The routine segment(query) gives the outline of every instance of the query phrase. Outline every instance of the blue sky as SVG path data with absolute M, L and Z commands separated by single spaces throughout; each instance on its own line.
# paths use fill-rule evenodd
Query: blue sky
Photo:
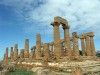
M 24 46 L 24 39 L 28 38 L 30 41 L 30 46 L 31 48 L 34 44 L 35 46 L 35 41 L 36 33 L 40 33 L 42 37 L 42 41 L 44 42 L 48 42 L 53 40 L 53 28 L 50 24 L 55 16 L 60 16 L 68 20 L 69 24 L 71 28 L 70 31 L 71 33 L 75 31 L 77 31 L 79 35 L 83 32 L 87 32 L 92 31 L 95 33 L 95 38 L 94 36 L 96 48 L 98 50 L 100 50 L 100 45 L 99 47 L 100 41 L 99 43 L 100 35 L 100 15 L 100 0 L 63 0 L 0 0 L 0 59 L 2 59 L 6 47 L 10 47 L 17 43 L 19 44 L 19 49 L 23 48 Z M 60 26 L 61 36 L 62 39 L 63 37 L 63 32 Z

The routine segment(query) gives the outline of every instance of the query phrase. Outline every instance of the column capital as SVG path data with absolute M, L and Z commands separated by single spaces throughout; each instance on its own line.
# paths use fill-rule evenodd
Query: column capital
M 71 27 L 69 25 L 63 24 L 62 23 L 63 29 L 69 29 Z
M 55 21 L 50 24 L 53 26 L 59 26 L 60 24 L 60 22 L 57 22 Z
M 78 34 L 76 33 L 78 32 L 74 32 L 72 33 L 73 37 L 79 38 Z
M 90 32 L 86 33 L 87 36 L 94 37 L 94 33 L 93 32 Z
M 81 34 L 80 39 L 85 39 L 85 35 L 83 34 Z

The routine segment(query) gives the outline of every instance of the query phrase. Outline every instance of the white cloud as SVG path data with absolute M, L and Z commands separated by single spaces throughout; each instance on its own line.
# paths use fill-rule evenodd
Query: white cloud
M 61 16 L 67 19 L 68 19 L 69 22 L 73 31 L 78 27 L 80 28 L 74 31 L 88 31 L 85 29 L 92 28 L 88 30 L 93 30 L 96 34 L 96 35 L 100 36 L 99 35 L 96 30 L 96 29 L 93 28 L 100 28 L 99 24 L 97 25 L 95 24 L 100 23 L 100 7 L 98 7 L 100 4 L 100 2 L 97 0 L 92 1 L 90 0 L 73 0 L 75 1 L 71 0 L 48 0 L 45 4 L 41 5 L 42 6 L 36 9 L 31 11 L 31 15 L 30 13 L 32 19 L 37 21 L 46 23 L 50 24 L 50 23 L 53 19 L 54 16 Z
M 94 1 L 88 0 L 1 0 L 4 2 L 0 2 L 0 4 L 3 4 L 14 7 L 15 8 L 22 14 L 24 14 L 25 17 L 24 17 L 26 20 L 36 22 L 40 24 L 45 27 L 46 26 L 48 25 L 50 28 L 50 25 L 49 25 L 53 20 L 54 16 L 59 16 L 63 17 L 68 20 L 71 27 L 71 30 L 74 31 L 82 32 L 83 31 L 87 31 L 87 29 L 92 30 L 94 31 L 96 35 L 98 35 L 99 38 L 100 36 L 99 36 L 100 34 L 96 31 L 99 27 L 100 29 L 99 23 L 100 25 L 100 9 L 99 4 L 100 6 L 100 1 L 98 0 L 92 0 Z M 33 26 L 26 27 L 28 28 L 24 30 L 28 31 L 27 30 L 31 32 L 32 31 L 33 33 L 32 27 L 34 30 L 35 25 L 33 23 Z M 92 29 L 89 29 L 90 28 Z

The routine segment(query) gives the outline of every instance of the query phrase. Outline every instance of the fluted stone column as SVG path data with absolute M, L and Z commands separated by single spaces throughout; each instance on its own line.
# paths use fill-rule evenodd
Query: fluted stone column
M 42 41 L 41 46 L 41 57 L 45 56 L 44 55 L 43 43 Z
M 54 54 L 57 59 L 59 59 L 61 56 L 61 49 L 60 38 L 60 34 L 59 27 L 60 23 L 58 22 L 54 22 L 53 24 L 54 30 L 53 28 L 54 32 Z
M 94 33 L 93 32 L 89 32 L 88 35 L 90 38 L 90 44 L 91 56 L 95 56 L 96 55 L 94 42 L 93 36 L 94 38 Z
M 21 49 L 20 52 L 20 59 L 23 59 L 24 57 L 24 49 Z
M 8 48 L 7 46 L 6 50 L 4 63 L 6 65 L 8 65 L 9 61 L 8 63 Z
M 19 56 L 20 58 L 18 61 L 21 67 L 22 65 L 23 60 L 24 62 L 24 49 L 21 49 L 20 52 Z
M 69 28 L 68 23 L 67 25 L 63 25 L 64 35 L 65 46 L 65 50 L 66 48 L 69 53 L 70 51 L 69 52 L 70 48 L 70 37 Z
M 24 48 L 25 46 L 24 51 L 24 58 L 29 58 L 29 39 L 26 39 L 25 41 L 25 45 Z
M 93 36 L 91 36 L 90 39 L 91 51 L 92 49 L 93 56 L 96 56 L 96 54 L 94 42 Z
M 73 37 L 73 50 L 76 58 L 79 57 L 79 51 L 78 40 L 79 36 L 78 38 L 77 32 L 74 32 L 72 33 Z
M 53 58 L 54 56 L 54 47 L 53 43 L 48 45 L 50 46 L 50 57 Z
M 31 50 L 30 55 L 30 59 L 32 62 L 34 55 L 34 50 Z
M 85 35 L 86 39 L 85 38 L 86 43 L 86 54 L 87 56 L 91 56 L 91 49 L 90 42 L 90 38 L 86 33 L 86 37 Z
M 10 58 L 11 62 L 15 61 L 14 60 L 13 56 L 14 57 L 13 47 L 11 47 Z
M 85 55 L 86 48 L 85 45 L 85 37 L 83 33 L 80 37 L 81 43 L 82 53 L 84 57 Z
M 52 53 L 54 50 L 54 48 L 52 47 L 54 47 L 52 43 L 51 48 Z
M 40 34 L 37 34 L 36 37 L 36 54 L 35 52 L 36 56 L 36 59 L 41 59 L 41 38 Z
M 33 57 L 35 60 L 36 57 L 36 53 L 35 55 L 36 51 L 36 46 L 34 46 L 33 49 Z
M 44 60 L 47 61 L 48 61 L 50 56 L 49 54 L 50 50 L 49 52 L 49 46 L 46 42 L 43 47 L 44 49 Z
M 64 56 L 65 54 L 64 43 L 65 42 L 61 42 L 61 56 Z
M 18 44 L 15 44 L 14 49 L 14 60 L 15 62 L 18 58 Z

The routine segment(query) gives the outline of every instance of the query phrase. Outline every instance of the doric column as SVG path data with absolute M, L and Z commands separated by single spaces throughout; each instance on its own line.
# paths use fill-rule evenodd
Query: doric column
M 78 40 L 79 36 L 78 38 L 77 32 L 74 32 L 72 33 L 73 37 L 73 49 L 76 59 L 79 55 L 79 51 Z
M 86 47 L 85 46 L 85 37 L 83 33 L 80 37 L 81 43 L 81 47 L 83 56 L 85 56 Z
M 59 27 L 60 23 L 55 21 L 53 24 L 54 30 L 53 28 L 54 32 L 54 54 L 57 59 L 59 59 L 61 56 L 61 49 L 60 38 L 60 34 Z
M 32 62 L 34 55 L 34 50 L 31 50 L 30 55 L 30 59 Z
M 36 58 L 36 53 L 35 55 L 36 51 L 36 46 L 33 46 L 33 58 Z
M 67 49 L 66 53 L 67 51 L 67 56 L 70 56 L 70 48 L 71 50 L 70 45 L 70 37 L 69 28 L 71 28 L 67 25 L 69 24 L 65 25 L 67 24 L 63 25 L 64 35 L 65 47 L 66 51 Z
M 46 42 L 43 47 L 44 49 L 44 60 L 47 61 L 49 60 L 49 46 Z
M 21 49 L 20 52 L 19 56 L 20 58 L 18 61 L 21 67 L 22 65 L 23 60 L 24 62 L 24 49 Z
M 24 51 L 24 58 L 29 58 L 29 39 L 26 39 L 25 41 L 25 45 L 24 48 L 25 46 Z
M 18 58 L 18 44 L 15 44 L 14 49 L 14 60 L 15 62 Z
M 93 36 L 94 38 L 94 33 L 93 32 L 89 32 L 88 35 L 90 38 L 90 44 L 91 56 L 95 56 L 96 55 L 94 42 Z
M 93 36 L 91 36 L 90 39 L 91 51 L 92 49 L 93 56 L 96 56 L 96 54 L 94 42 Z
M 5 58 L 4 63 L 5 61 L 5 65 L 8 65 L 8 46 L 6 49 Z
M 24 57 L 24 49 L 21 49 L 20 52 L 20 59 L 23 59 Z
M 36 52 L 35 50 L 36 54 L 35 52 L 36 56 L 36 59 L 41 59 L 41 38 L 40 34 L 37 34 L 36 37 Z
M 54 50 L 54 48 L 52 47 L 54 47 L 52 43 L 51 48 L 52 53 Z
M 13 56 L 14 57 L 13 47 L 11 47 L 10 58 L 11 62 L 15 61 L 14 60 Z
M 54 56 L 54 47 L 53 43 L 49 43 L 50 49 L 50 57 L 53 58 Z
M 91 56 L 91 49 L 90 42 L 90 38 L 88 33 L 87 32 L 85 37 L 86 39 L 85 38 L 86 44 L 86 54 L 87 56 Z

